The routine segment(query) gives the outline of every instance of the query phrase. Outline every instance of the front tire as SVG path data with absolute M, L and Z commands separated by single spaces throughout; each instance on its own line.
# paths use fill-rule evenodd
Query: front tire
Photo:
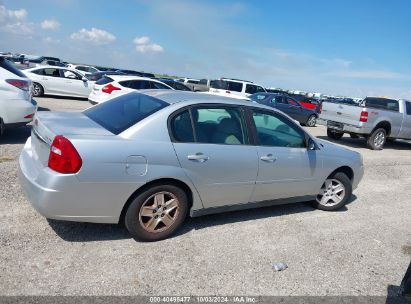
M 332 129 L 327 129 L 327 136 L 332 139 L 337 140 L 341 139 L 342 138 L 344 134 L 343 132 L 339 132 Z
M 327 178 L 322 187 L 313 204 L 317 209 L 328 211 L 334 211 L 339 209 L 345 205 L 351 197 L 352 193 L 352 185 L 351 181 L 347 176 L 347 175 L 341 172 L 338 172 Z
M 35 83 L 34 81 L 33 86 L 33 96 L 35 97 L 39 97 L 43 95 L 44 93 L 44 89 L 39 83 Z
M 385 129 L 383 128 L 379 128 L 375 130 L 374 130 L 371 135 L 367 138 L 367 144 L 370 149 L 375 150 L 382 150 L 384 146 L 387 139 L 387 133 Z
M 186 193 L 179 187 L 172 185 L 157 185 L 139 194 L 132 202 L 128 208 L 125 217 L 125 225 L 132 237 L 137 240 L 144 241 L 158 241 L 169 237 L 174 234 L 177 229 L 182 225 L 186 217 L 188 209 L 188 199 Z

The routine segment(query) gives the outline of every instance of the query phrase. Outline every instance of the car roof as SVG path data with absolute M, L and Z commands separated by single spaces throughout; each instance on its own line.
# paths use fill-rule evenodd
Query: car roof
M 140 76 L 134 75 L 109 75 L 111 79 L 112 79 L 115 81 L 133 80 L 146 80 L 151 81 L 162 82 L 160 81 L 152 78 Z
M 149 96 L 154 97 L 163 101 L 169 104 L 173 104 L 186 101 L 190 101 L 194 104 L 205 103 L 218 103 L 234 105 L 240 105 L 253 106 L 258 105 L 246 100 L 237 99 L 211 94 L 199 92 L 184 91 L 172 90 L 140 90 L 139 92 Z M 257 106 L 264 108 L 272 110 L 271 108 L 263 106 Z

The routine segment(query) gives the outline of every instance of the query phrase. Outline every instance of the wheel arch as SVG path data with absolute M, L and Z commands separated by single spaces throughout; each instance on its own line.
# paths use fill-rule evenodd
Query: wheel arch
M 148 182 L 133 192 L 133 193 L 128 199 L 124 205 L 120 214 L 119 223 L 123 223 L 128 208 L 132 202 L 139 194 L 156 185 L 167 184 L 175 185 L 183 190 L 186 194 L 189 202 L 188 208 L 189 213 L 193 205 L 193 192 L 191 188 L 184 182 L 180 180 L 173 178 L 160 178 Z
M 339 167 L 329 174 L 328 177 L 330 177 L 336 173 L 339 172 L 341 172 L 347 175 L 347 176 L 351 181 L 352 183 L 354 180 L 354 172 L 352 168 L 348 166 L 343 166 Z
M 391 123 L 388 121 L 384 120 L 382 121 L 381 121 L 376 125 L 371 133 L 371 134 L 376 130 L 380 128 L 382 128 L 386 130 L 387 134 L 387 136 L 389 136 L 391 132 Z

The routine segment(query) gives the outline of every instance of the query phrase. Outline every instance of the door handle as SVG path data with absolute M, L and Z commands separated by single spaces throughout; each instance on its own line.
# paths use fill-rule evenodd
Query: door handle
M 205 154 L 198 152 L 200 153 L 197 153 L 193 155 L 189 155 L 186 157 L 190 160 L 201 162 L 204 162 L 208 160 L 209 158 L 208 156 L 204 155 Z
M 261 160 L 267 162 L 274 162 L 278 159 L 271 154 L 268 154 L 268 155 L 260 157 Z

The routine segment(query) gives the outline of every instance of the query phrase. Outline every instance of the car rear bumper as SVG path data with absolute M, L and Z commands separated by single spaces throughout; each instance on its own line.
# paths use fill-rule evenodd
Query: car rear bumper
M 29 137 L 21 153 L 19 160 L 19 177 L 21 185 L 32 205 L 40 214 L 47 218 L 51 219 L 84 222 L 107 223 L 118 223 L 122 209 L 127 199 L 118 196 L 118 192 L 113 190 L 110 185 L 98 183 L 88 183 L 80 182 L 76 175 L 72 174 L 60 174 L 42 165 L 33 154 L 31 147 L 31 138 Z M 120 191 L 126 190 L 124 189 L 117 189 Z
M 26 124 L 32 121 L 32 115 L 37 111 L 37 106 L 36 102 L 30 102 L 26 100 L 22 99 L 7 99 L 0 102 L 0 109 L 1 107 L 0 115 L 6 127 L 13 127 L 13 125 Z
M 337 128 L 334 130 L 347 133 L 362 134 L 369 134 L 370 132 L 370 130 L 369 130 L 363 126 L 356 126 L 348 124 L 342 123 L 341 122 L 342 128 L 343 129 Z M 317 124 L 325 126 L 329 128 L 334 129 L 333 127 L 330 127 L 328 123 L 331 120 L 327 120 L 322 118 L 317 118 Z

